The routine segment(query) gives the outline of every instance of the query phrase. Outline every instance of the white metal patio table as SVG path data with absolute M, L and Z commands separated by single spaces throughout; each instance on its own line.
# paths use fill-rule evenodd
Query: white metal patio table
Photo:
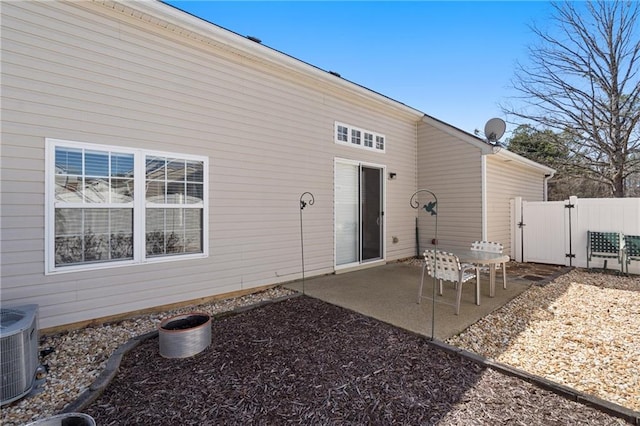
M 466 249 L 449 249 L 439 248 L 439 250 L 451 252 L 457 256 L 461 263 L 468 263 L 476 265 L 489 265 L 489 285 L 490 283 L 489 293 L 490 297 L 495 297 L 495 278 L 496 274 L 494 265 L 502 263 L 503 285 L 506 289 L 506 263 L 511 259 L 508 255 L 497 253 Z M 479 294 L 477 294 L 477 300 L 480 301 Z

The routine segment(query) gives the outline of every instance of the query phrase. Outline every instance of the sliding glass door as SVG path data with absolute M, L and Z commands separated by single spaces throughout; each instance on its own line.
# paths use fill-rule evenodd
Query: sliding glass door
M 352 264 L 358 264 L 383 258 L 383 171 L 381 167 L 365 165 L 360 163 L 337 161 L 335 175 L 335 214 L 336 266 L 342 266 Z
M 361 186 L 360 191 L 361 223 L 361 261 L 373 260 L 382 258 L 382 224 L 383 220 L 382 199 L 382 170 L 378 168 L 374 168 L 361 166 L 360 175 Z

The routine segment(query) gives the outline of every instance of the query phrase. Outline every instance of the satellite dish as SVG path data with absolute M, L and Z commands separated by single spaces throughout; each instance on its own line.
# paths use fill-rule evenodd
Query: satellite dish
M 497 143 L 500 138 L 504 135 L 506 128 L 506 123 L 502 119 L 498 118 L 491 118 L 486 124 L 484 130 L 485 136 L 490 143 Z

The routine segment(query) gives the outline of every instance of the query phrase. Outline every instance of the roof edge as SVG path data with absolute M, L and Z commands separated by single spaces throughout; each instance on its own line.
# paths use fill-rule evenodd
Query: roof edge
M 107 7 L 123 12 L 130 10 L 138 12 L 130 15 L 142 20 L 172 31 L 181 36 L 225 46 L 230 50 L 237 51 L 274 65 L 315 78 L 353 94 L 375 100 L 384 105 L 419 119 L 424 113 L 401 102 L 395 100 L 375 91 L 343 78 L 275 49 L 252 40 L 246 37 L 182 10 L 161 0 L 124 1 L 120 0 L 97 0 Z
M 452 125 L 425 114 L 422 119 L 423 122 L 432 126 L 450 135 L 458 138 L 478 148 L 482 151 L 482 154 L 493 154 L 493 146 L 482 139 Z
M 478 137 L 447 123 L 425 114 L 422 121 L 435 127 L 450 135 L 458 138 L 480 149 L 483 155 L 497 155 L 505 159 L 519 163 L 530 168 L 542 171 L 547 175 L 553 176 L 556 172 L 556 170 L 526 158 L 518 154 L 514 153 L 503 147 L 490 144 Z
M 556 172 L 556 170 L 552 168 L 536 162 L 532 160 L 526 158 L 518 154 L 512 152 L 505 148 L 501 147 L 496 147 L 493 153 L 499 157 L 517 162 L 528 167 L 539 170 L 545 172 L 545 175 L 549 175 L 553 176 Z

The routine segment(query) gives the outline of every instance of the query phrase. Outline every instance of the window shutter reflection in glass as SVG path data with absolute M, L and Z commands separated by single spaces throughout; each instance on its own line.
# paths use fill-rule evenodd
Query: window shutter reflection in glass
M 169 204 L 185 204 L 185 182 L 167 182 L 167 197 L 166 202 Z
M 146 210 L 145 220 L 146 224 L 146 230 L 145 234 L 146 238 L 146 256 L 161 255 L 165 253 L 165 239 L 164 230 L 165 226 L 164 215 L 164 209 L 153 208 Z
M 124 179 L 112 178 L 111 182 L 110 203 L 128 203 L 133 202 L 134 183 L 133 179 Z
M 82 177 L 76 176 L 67 176 L 55 175 L 55 198 L 57 201 L 61 201 L 69 203 L 83 203 L 82 186 Z
M 146 175 L 146 179 L 150 180 L 155 179 L 164 181 L 166 178 L 165 173 L 165 169 L 166 161 L 163 157 L 147 156 L 145 164 Z
M 176 181 L 181 182 L 185 181 L 186 174 L 185 169 L 185 161 L 183 160 L 171 159 L 167 161 L 167 181 Z
M 165 203 L 165 181 L 148 181 L 146 191 L 146 200 L 148 203 L 163 204 Z
M 204 199 L 203 188 L 203 184 L 197 183 L 187 183 L 187 192 L 186 203 L 193 204 L 202 203 Z
M 78 149 L 62 147 L 56 147 L 55 152 L 55 174 L 78 175 L 82 175 L 82 151 Z
M 111 158 L 111 176 L 114 177 L 129 178 L 133 178 L 134 174 L 134 157 L 130 154 L 126 154 L 112 153 Z
M 201 183 L 203 182 L 203 163 L 194 161 L 186 161 L 186 168 L 187 180 L 188 182 Z
M 99 151 L 85 151 L 85 164 L 84 164 L 86 176 L 103 177 L 109 177 L 109 154 L 105 152 Z
M 203 238 L 202 231 L 203 227 L 202 218 L 202 209 L 185 209 L 185 252 L 194 253 L 203 252 Z

